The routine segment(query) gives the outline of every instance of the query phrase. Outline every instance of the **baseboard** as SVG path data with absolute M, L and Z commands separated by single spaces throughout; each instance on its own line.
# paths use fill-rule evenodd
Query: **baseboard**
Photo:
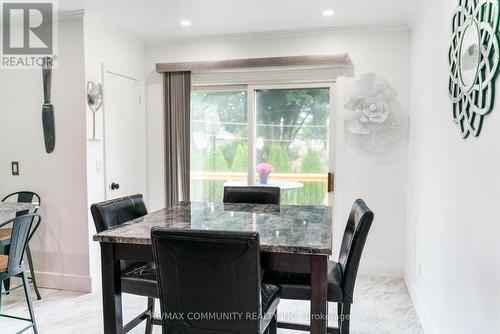
M 37 285 L 42 288 L 47 288 L 52 289 L 73 291 L 82 292 L 91 292 L 92 285 L 90 276 L 77 275 L 71 274 L 65 274 L 49 272 L 42 272 L 36 271 L 36 275 Z
M 425 334 L 440 334 L 436 327 L 429 311 L 425 303 L 418 290 L 411 279 L 405 274 L 405 282 L 411 298 L 422 326 Z
M 365 275 L 376 276 L 391 277 L 404 278 L 404 267 L 402 264 L 394 263 L 370 262 L 362 262 L 359 269 L 359 273 Z

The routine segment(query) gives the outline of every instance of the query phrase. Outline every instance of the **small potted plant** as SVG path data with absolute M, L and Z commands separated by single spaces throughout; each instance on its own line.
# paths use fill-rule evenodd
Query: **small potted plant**
M 259 183 L 262 184 L 267 184 L 269 175 L 273 170 L 273 166 L 271 164 L 265 163 L 259 163 L 256 168 L 257 171 L 259 175 Z

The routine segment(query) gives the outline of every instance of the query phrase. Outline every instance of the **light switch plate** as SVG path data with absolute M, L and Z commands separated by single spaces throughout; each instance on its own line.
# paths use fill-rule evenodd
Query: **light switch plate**
M 12 175 L 14 176 L 18 176 L 19 174 L 19 162 L 15 161 L 13 161 L 12 163 L 11 161 Z

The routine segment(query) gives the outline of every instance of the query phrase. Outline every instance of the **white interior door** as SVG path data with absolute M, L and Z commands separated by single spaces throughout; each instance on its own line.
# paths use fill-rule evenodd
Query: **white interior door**
M 106 198 L 110 199 L 139 193 L 146 194 L 146 152 L 145 113 L 141 100 L 141 88 L 140 81 L 118 74 L 104 71 L 104 100 L 106 168 Z

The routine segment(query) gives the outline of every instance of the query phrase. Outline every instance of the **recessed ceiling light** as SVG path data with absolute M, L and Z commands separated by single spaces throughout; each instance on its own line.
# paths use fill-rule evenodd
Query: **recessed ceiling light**
M 180 22 L 181 26 L 182 26 L 186 27 L 191 25 L 191 21 L 187 20 L 181 20 Z
M 323 16 L 331 16 L 335 14 L 335 11 L 331 9 L 327 9 L 323 11 Z

